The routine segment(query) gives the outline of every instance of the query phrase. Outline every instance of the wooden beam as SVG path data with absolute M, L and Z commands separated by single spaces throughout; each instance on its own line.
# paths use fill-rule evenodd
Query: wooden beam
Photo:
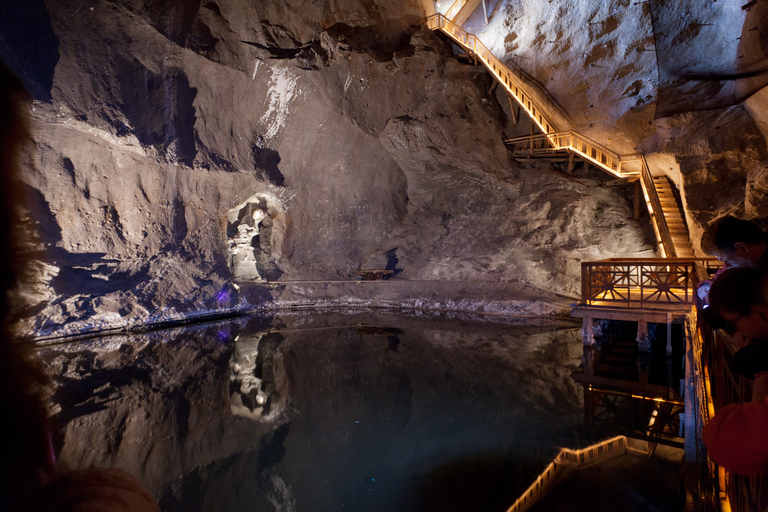
M 571 309 L 571 316 L 583 318 L 588 317 L 609 320 L 643 321 L 653 323 L 665 323 L 667 319 L 666 313 L 669 311 L 661 310 L 635 309 L 629 309 L 617 307 L 594 307 L 579 305 Z M 673 315 L 673 323 L 682 323 L 689 311 L 681 309 L 677 311 L 672 311 Z
M 667 397 L 669 392 L 669 386 L 664 386 L 656 384 L 643 384 L 639 382 L 628 381 L 596 376 L 587 376 L 582 373 L 572 373 L 571 377 L 577 382 L 584 385 L 590 385 L 608 388 L 605 392 L 610 390 L 639 393 L 645 395 L 660 397 Z
M 751 7 L 757 4 L 757 0 L 753 0 L 749 2 L 741 7 L 741 9 L 746 11 L 750 10 Z
M 519 121 L 519 111 L 516 103 L 511 96 L 508 96 L 508 98 L 513 119 L 514 124 L 517 125 Z
M 642 192 L 640 182 L 639 180 L 633 180 L 633 217 L 636 221 L 640 218 L 640 214 L 641 198 Z
M 451 21 L 455 24 L 460 27 L 464 24 L 477 7 L 481 0 L 468 0 L 461 8 L 456 14 Z

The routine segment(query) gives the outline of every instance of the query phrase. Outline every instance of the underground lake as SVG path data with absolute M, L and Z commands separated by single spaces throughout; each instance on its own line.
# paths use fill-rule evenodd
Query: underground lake
M 119 467 L 132 473 L 151 491 L 164 511 L 487 511 L 506 511 L 563 447 L 577 448 L 601 440 L 585 427 L 583 388 L 570 376 L 582 363 L 582 340 L 578 326 L 563 319 L 516 320 L 465 315 L 401 315 L 364 311 L 250 316 L 164 330 L 78 339 L 41 345 L 37 351 L 53 381 L 49 406 L 55 421 L 54 446 L 62 469 Z M 580 497 L 581 504 L 548 503 L 550 510 L 594 510 L 596 501 L 609 510 L 677 510 L 677 465 L 667 461 L 634 459 L 603 468 L 604 477 L 587 478 L 602 481 L 602 499 Z M 589 484 L 571 484 L 570 495 L 588 492 Z M 618 477 L 617 489 L 603 489 Z M 643 498 L 633 506 L 626 502 L 639 496 Z

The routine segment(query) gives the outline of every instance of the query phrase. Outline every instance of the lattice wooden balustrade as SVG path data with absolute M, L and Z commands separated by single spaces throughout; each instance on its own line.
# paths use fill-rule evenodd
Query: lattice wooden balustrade
M 582 287 L 581 306 L 592 307 L 606 307 L 636 309 L 688 310 L 695 302 L 695 288 L 699 281 L 696 269 L 696 264 L 717 261 L 713 258 L 652 258 L 630 259 L 620 258 L 582 263 Z

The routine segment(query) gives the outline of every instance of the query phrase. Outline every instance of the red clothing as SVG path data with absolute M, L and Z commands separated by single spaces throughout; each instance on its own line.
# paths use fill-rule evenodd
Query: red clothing
M 732 404 L 724 407 L 718 411 L 708 425 L 704 433 L 703 438 L 710 455 L 715 462 L 729 470 L 746 475 L 756 474 L 768 471 L 768 396 L 760 400 L 748 403 Z

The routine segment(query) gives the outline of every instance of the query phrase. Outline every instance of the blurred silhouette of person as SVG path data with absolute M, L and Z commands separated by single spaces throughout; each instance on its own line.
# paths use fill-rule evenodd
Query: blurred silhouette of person
M 14 239 L 12 227 L 17 225 L 23 194 L 18 172 L 20 155 L 25 145 L 31 142 L 29 124 L 26 114 L 29 99 L 23 86 L 0 60 L 0 409 L 2 413 L 0 420 L 0 511 L 79 512 L 93 511 L 160 512 L 151 494 L 131 475 L 119 469 L 97 469 L 64 473 L 57 471 L 43 395 L 48 381 L 33 353 L 30 342 L 15 341 L 9 327 L 9 315 L 11 308 L 7 292 L 16 285 L 16 279 L 24 269 L 24 262 L 14 256 L 18 241 Z
M 706 253 L 714 256 L 732 267 L 749 267 L 762 268 L 768 270 L 768 236 L 758 225 L 751 221 L 739 219 L 732 216 L 727 216 L 719 219 L 706 229 L 702 237 L 702 248 Z
M 706 302 L 713 281 L 717 279 L 725 269 L 732 267 L 753 267 L 768 270 L 768 235 L 758 225 L 751 221 L 739 219 L 732 216 L 726 216 L 717 220 L 703 232 L 701 244 L 704 252 L 723 261 L 724 265 L 711 279 L 703 281 L 697 286 L 697 294 L 699 298 Z
M 743 474 L 756 474 L 768 470 L 768 381 L 768 302 L 766 297 L 768 290 L 768 273 L 760 268 L 742 267 L 727 270 L 711 285 L 709 309 L 715 313 L 708 318 L 715 319 L 713 327 L 726 329 L 734 333 L 734 341 L 739 349 L 734 355 L 730 366 L 733 371 L 753 381 L 751 402 L 728 405 L 717 411 L 704 432 L 704 441 L 713 460 L 728 469 Z

